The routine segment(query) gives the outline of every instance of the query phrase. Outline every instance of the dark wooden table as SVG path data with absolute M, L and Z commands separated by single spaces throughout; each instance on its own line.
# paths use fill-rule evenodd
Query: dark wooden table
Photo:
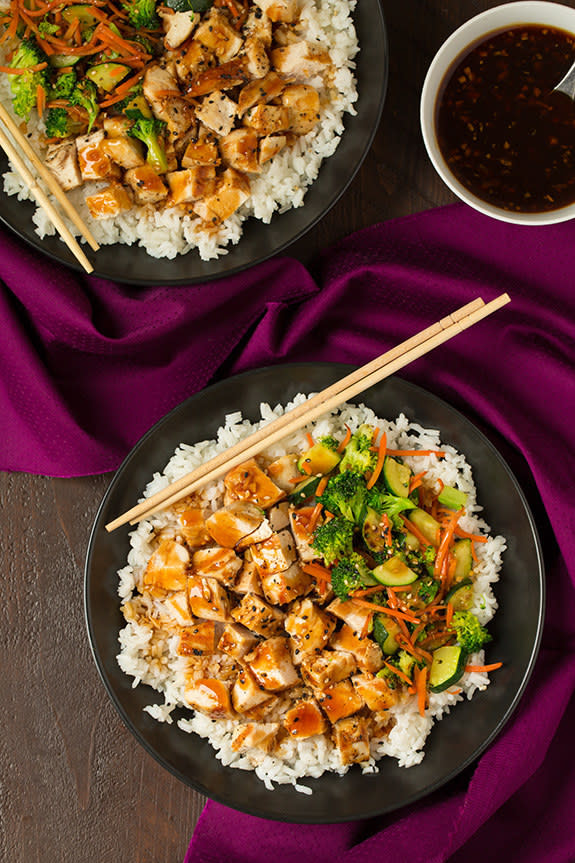
M 0 474 L 0 631 L 1 635 L 0 764 L 0 861 L 24 863 L 34 860 L 56 863 L 173 863 L 181 861 L 204 803 L 203 797 L 176 780 L 140 747 L 117 714 L 99 678 L 90 651 L 83 615 L 83 566 L 90 528 L 100 501 L 110 481 L 110 475 L 67 480 L 20 474 Z M 316 251 L 359 228 L 454 201 L 453 196 L 437 177 L 425 153 L 419 129 L 418 104 L 426 69 L 443 40 L 468 18 L 498 3 L 475 0 L 383 0 L 390 47 L 389 87 L 381 125 L 363 167 L 339 203 L 310 234 L 288 251 L 311 266 Z

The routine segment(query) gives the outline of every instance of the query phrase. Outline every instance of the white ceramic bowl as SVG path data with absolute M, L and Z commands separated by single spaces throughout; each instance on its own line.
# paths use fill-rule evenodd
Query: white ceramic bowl
M 553 2 L 545 2 L 538 0 L 521 0 L 490 9 L 470 19 L 453 33 L 440 48 L 430 66 L 426 76 L 421 96 L 420 111 L 421 129 L 428 154 L 435 168 L 448 187 L 462 200 L 482 213 L 504 221 L 528 225 L 544 225 L 568 220 L 575 217 L 575 203 L 555 210 L 533 213 L 519 213 L 502 209 L 484 201 L 473 194 L 454 176 L 443 157 L 438 144 L 436 132 L 436 108 L 437 98 L 447 73 L 457 59 L 475 45 L 493 33 L 503 31 L 511 27 L 529 24 L 542 24 L 564 30 L 575 35 L 575 9 Z

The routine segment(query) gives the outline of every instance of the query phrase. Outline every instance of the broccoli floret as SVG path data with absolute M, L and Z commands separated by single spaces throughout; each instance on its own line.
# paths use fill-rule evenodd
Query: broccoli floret
M 71 70 L 60 74 L 56 76 L 51 85 L 51 99 L 69 99 L 77 86 L 77 77 L 76 73 L 73 69 Z
M 66 110 L 60 107 L 48 109 L 45 119 L 45 130 L 47 138 L 63 138 L 72 134 L 72 130 L 69 116 Z
M 60 28 L 58 24 L 51 22 L 46 18 L 39 22 L 38 29 L 41 34 L 49 35 L 53 35 L 59 32 Z
M 126 115 L 135 121 L 133 126 L 128 131 L 129 135 L 143 141 L 147 148 L 147 161 L 156 171 L 163 172 L 167 170 L 168 166 L 167 158 L 164 144 L 161 137 L 166 125 L 163 121 L 161 121 L 156 118 L 146 118 L 138 109 L 125 111 Z
M 354 528 L 353 523 L 339 516 L 331 519 L 316 529 L 312 545 L 321 555 L 326 565 L 331 566 L 336 560 L 351 555 L 353 551 L 353 536 Z
M 159 25 L 159 18 L 156 12 L 156 0 L 129 0 L 123 3 L 123 7 L 127 11 L 130 22 L 135 28 L 156 29 Z
M 430 576 L 428 576 L 421 579 L 417 582 L 417 595 L 420 600 L 427 605 L 434 599 L 438 592 L 439 588 L 439 584 L 435 579 Z
M 339 448 L 339 443 L 336 438 L 330 435 L 327 435 L 320 438 L 318 442 L 323 446 L 328 449 L 335 451 Z
M 88 132 L 90 132 L 93 126 L 99 111 L 97 100 L 97 88 L 93 81 L 85 79 L 80 81 L 70 97 L 70 103 L 75 106 L 83 108 L 86 112 L 88 116 Z
M 350 471 L 330 476 L 325 490 L 322 495 L 317 498 L 328 511 L 335 515 L 340 515 L 356 524 L 361 524 L 365 513 L 366 485 L 363 478 L 360 474 Z
M 339 466 L 341 472 L 351 470 L 357 473 L 364 475 L 373 471 L 377 462 L 377 453 L 372 449 L 373 429 L 369 424 L 362 424 L 358 429 L 351 437 L 344 450 L 342 459 Z
M 453 615 L 451 627 L 456 630 L 458 642 L 465 651 L 470 654 L 479 650 L 487 642 L 491 640 L 491 637 L 485 628 L 480 623 L 476 616 L 472 613 L 468 611 L 458 611 Z
M 350 593 L 356 590 L 371 586 L 377 585 L 378 583 L 371 573 L 363 557 L 357 553 L 353 553 L 349 557 L 341 559 L 334 567 L 331 572 L 331 583 L 333 591 L 338 598 L 343 601 L 349 599 Z
M 394 528 L 400 529 L 404 526 L 398 515 L 404 511 L 416 508 L 416 504 L 409 499 L 386 493 L 380 488 L 375 486 L 367 492 L 367 504 L 380 515 L 387 514 L 391 521 Z
M 46 70 L 32 71 L 21 74 L 10 74 L 10 81 L 13 98 L 13 106 L 15 113 L 27 120 L 29 119 L 32 109 L 36 106 L 37 100 L 38 86 L 46 88 L 47 82 Z M 23 39 L 14 54 L 10 66 L 15 69 L 25 69 L 36 66 L 47 61 L 45 55 L 32 39 Z

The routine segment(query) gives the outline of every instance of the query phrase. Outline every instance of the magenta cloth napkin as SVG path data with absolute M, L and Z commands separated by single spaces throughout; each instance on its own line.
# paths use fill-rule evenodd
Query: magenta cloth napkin
M 0 276 L 7 285 L 0 294 L 0 318 L 2 322 L 0 408 L 3 443 L 0 468 L 67 476 L 115 469 L 132 444 L 160 415 L 215 377 L 277 362 L 320 360 L 363 363 L 480 294 L 486 301 L 507 290 L 513 303 L 402 371 L 402 376 L 428 388 L 464 412 L 501 446 L 526 492 L 539 523 L 547 567 L 548 607 L 541 653 L 522 702 L 500 736 L 472 769 L 421 802 L 376 820 L 335 825 L 294 825 L 260 820 L 208 802 L 193 837 L 184 863 L 302 863 L 369 863 L 407 859 L 411 863 L 483 863 L 486 857 L 518 863 L 572 863 L 575 859 L 575 697 L 575 508 L 572 501 L 575 484 L 575 223 L 529 229 L 493 221 L 460 204 L 365 229 L 325 252 L 315 281 L 301 265 L 288 258 L 273 260 L 228 280 L 190 288 L 131 288 L 65 272 L 4 234 L 0 235 Z

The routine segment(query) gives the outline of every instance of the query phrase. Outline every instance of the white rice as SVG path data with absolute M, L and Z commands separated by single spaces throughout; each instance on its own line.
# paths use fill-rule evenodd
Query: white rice
M 216 231 L 206 232 L 197 216 L 182 215 L 174 208 L 156 209 L 152 207 L 134 208 L 112 219 L 93 220 L 83 199 L 107 183 L 87 184 L 68 195 L 101 246 L 118 243 L 141 246 L 153 257 L 170 259 L 196 248 L 202 260 L 210 260 L 225 254 L 228 246 L 237 244 L 241 238 L 244 221 L 251 216 L 268 224 L 274 215 L 303 205 L 307 189 L 317 178 L 322 161 L 334 153 L 344 130 L 343 117 L 345 113 L 354 115 L 357 96 L 354 59 L 359 49 L 352 16 L 357 0 L 303 0 L 301 15 L 301 38 L 320 45 L 329 52 L 335 70 L 328 89 L 319 78 L 309 82 L 319 90 L 322 103 L 320 123 L 309 133 L 299 138 L 292 147 L 286 148 L 264 166 L 260 174 L 251 176 L 251 197 Z M 16 172 L 10 171 L 4 174 L 4 192 L 21 200 L 33 200 L 32 194 Z M 36 232 L 40 238 L 55 234 L 55 229 L 43 210 L 38 207 L 33 217 Z M 11 103 L 11 92 L 7 74 L 0 77 L 0 97 L 8 107 Z M 31 141 L 37 145 L 40 127 L 34 129 L 30 121 Z M 76 236 L 79 232 L 70 222 L 69 228 Z
M 471 470 L 463 455 L 450 446 L 441 443 L 439 431 L 423 428 L 400 414 L 395 421 L 380 420 L 367 406 L 344 405 L 340 409 L 322 417 L 313 426 L 314 438 L 329 434 L 342 438 L 347 424 L 353 431 L 365 421 L 386 430 L 389 449 L 442 449 L 446 457 L 438 459 L 435 455 L 405 458 L 416 473 L 425 470 L 430 479 L 441 478 L 444 483 L 460 489 L 468 495 L 466 511 L 459 523 L 465 531 L 488 534 L 491 530 L 481 517 Z M 179 729 L 207 738 L 224 765 L 244 770 L 252 769 L 271 791 L 276 783 L 291 783 L 304 794 L 312 791 L 298 781 L 305 777 L 318 777 L 327 770 L 344 774 L 349 767 L 341 765 L 337 749 L 322 737 L 286 741 L 276 755 L 265 755 L 258 749 L 247 754 L 235 752 L 230 745 L 236 726 L 232 720 L 211 718 L 192 711 L 191 717 L 177 721 Z M 422 718 L 413 696 L 389 708 L 394 724 L 388 735 L 371 745 L 371 762 L 362 765 L 363 772 L 376 772 L 376 761 L 385 755 L 396 758 L 400 767 L 412 767 L 423 760 L 425 742 L 433 726 L 459 701 L 472 698 L 476 692 L 485 690 L 489 683 L 489 674 L 466 671 L 457 686 L 429 697 L 429 704 Z M 187 706 L 184 696 L 186 660 L 176 653 L 177 636 L 164 645 L 161 674 L 147 656 L 147 647 L 152 635 L 151 627 L 130 622 L 120 633 L 121 650 L 117 660 L 123 670 L 134 678 L 134 687 L 144 682 L 163 695 L 164 701 L 144 708 L 157 721 L 171 723 L 174 708 Z M 145 490 L 144 497 L 149 496 L 306 399 L 301 393 L 286 408 L 261 403 L 261 420 L 254 424 L 237 412 L 228 415 L 215 440 L 206 440 L 193 445 L 181 444 L 161 474 L 155 474 Z M 491 537 L 478 545 L 472 610 L 484 625 L 492 618 L 498 606 L 492 587 L 498 579 L 506 543 L 502 536 Z M 119 573 L 119 595 L 124 602 L 132 597 L 152 550 L 151 543 L 156 532 L 170 521 L 170 513 L 161 513 L 143 522 L 131 533 L 128 563 Z M 310 425 L 262 453 L 271 457 L 307 449 L 305 433 L 313 429 Z M 215 510 L 220 505 L 224 485 L 221 481 L 207 489 L 204 503 Z M 484 657 L 481 651 L 469 657 L 469 664 L 483 664 Z

